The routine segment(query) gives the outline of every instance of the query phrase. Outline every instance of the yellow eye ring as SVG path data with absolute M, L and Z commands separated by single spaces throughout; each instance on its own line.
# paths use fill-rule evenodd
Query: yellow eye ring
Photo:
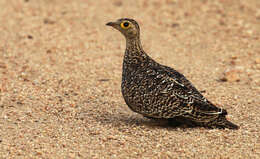
M 126 21 L 125 21 L 120 24 L 121 28 L 126 29 L 130 27 L 130 23 Z

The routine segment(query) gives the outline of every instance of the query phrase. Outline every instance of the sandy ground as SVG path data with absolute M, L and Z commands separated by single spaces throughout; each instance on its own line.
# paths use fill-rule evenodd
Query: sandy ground
M 260 0 L 239 1 L 235 0 L 164 0 L 160 1 L 154 0 L 124 1 L 112 0 L 0 0 L 0 152 L 0 158 L 260 158 L 260 16 Z M 121 95 L 120 88 L 123 55 L 125 47 L 125 40 L 120 33 L 105 25 L 106 22 L 113 21 L 122 17 L 134 18 L 140 23 L 142 41 L 144 48 L 149 55 L 161 63 L 172 67 L 183 73 L 212 102 L 228 110 L 228 118 L 241 127 L 238 131 L 226 130 L 210 130 L 203 128 L 174 128 L 158 122 L 148 120 L 129 110 Z

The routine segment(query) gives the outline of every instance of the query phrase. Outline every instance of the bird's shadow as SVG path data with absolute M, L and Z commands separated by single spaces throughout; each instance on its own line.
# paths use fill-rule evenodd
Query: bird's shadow
M 152 128 L 170 129 L 172 130 L 183 129 L 196 128 L 196 126 L 192 126 L 179 123 L 178 124 L 172 123 L 165 119 L 149 119 L 142 116 L 138 114 L 132 114 L 132 115 L 125 113 L 115 113 L 115 114 L 108 112 L 103 112 L 98 115 L 92 116 L 92 119 L 96 120 L 99 124 L 104 125 L 115 127 L 119 127 L 118 128 L 125 126 L 134 127 L 139 127 L 144 126 Z

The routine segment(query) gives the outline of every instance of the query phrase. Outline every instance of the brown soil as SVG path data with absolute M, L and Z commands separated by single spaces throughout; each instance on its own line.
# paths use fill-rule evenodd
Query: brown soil
M 188 0 L 184 1 L 176 0 L 140 0 L 136 1 L 104 0 L 0 0 L 0 158 L 178 158 L 260 158 L 260 9 L 260 0 L 239 1 L 235 0 Z M 240 129 L 236 131 L 199 128 L 175 128 L 147 119 L 129 110 L 122 97 L 120 89 L 122 63 L 125 46 L 125 39 L 120 33 L 104 25 L 108 22 L 124 17 L 135 18 L 140 24 L 142 42 L 147 53 L 161 63 L 172 67 L 182 72 L 200 90 L 205 90 L 204 94 L 209 100 L 223 108 L 227 109 L 229 120 L 239 125 Z

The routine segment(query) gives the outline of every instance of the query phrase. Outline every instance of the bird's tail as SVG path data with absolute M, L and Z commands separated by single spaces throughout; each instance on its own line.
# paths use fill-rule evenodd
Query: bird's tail
M 235 124 L 227 120 L 225 116 L 223 115 L 222 117 L 222 115 L 216 120 L 214 121 L 216 122 L 209 124 L 213 127 L 214 127 L 222 129 L 226 128 L 230 129 L 234 129 L 235 130 L 240 129 L 238 128 L 240 127 Z

